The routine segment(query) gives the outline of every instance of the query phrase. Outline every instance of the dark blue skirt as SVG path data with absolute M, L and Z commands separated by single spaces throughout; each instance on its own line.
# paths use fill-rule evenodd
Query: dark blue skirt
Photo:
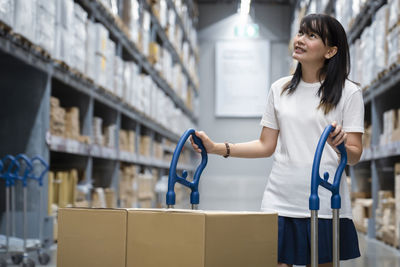
M 306 265 L 311 263 L 311 257 L 310 253 L 311 249 L 311 233 L 310 218 L 293 218 L 278 216 L 278 262 L 282 263 L 298 265 Z M 340 260 L 346 260 L 360 257 L 359 247 L 357 233 L 352 219 L 342 218 L 340 220 Z M 319 264 L 332 262 L 332 219 L 318 219 L 318 240 Z

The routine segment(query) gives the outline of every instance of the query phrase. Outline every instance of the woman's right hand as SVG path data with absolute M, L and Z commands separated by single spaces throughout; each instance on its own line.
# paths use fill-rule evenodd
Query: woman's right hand
M 209 153 L 213 153 L 214 149 L 216 145 L 203 131 L 195 131 L 195 135 L 199 138 L 200 138 L 208 154 Z M 194 143 L 192 136 L 191 135 L 189 139 L 195 151 L 201 153 L 201 150 L 198 145 Z

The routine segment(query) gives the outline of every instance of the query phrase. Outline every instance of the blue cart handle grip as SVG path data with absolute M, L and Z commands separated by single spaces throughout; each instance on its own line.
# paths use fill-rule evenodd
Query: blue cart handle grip
M 181 137 L 176 146 L 170 166 L 169 172 L 168 187 L 168 191 L 166 197 L 166 202 L 167 206 L 175 205 L 176 198 L 174 189 L 176 181 L 177 182 L 191 189 L 191 194 L 190 201 L 192 205 L 199 204 L 199 195 L 198 188 L 200 177 L 203 171 L 207 164 L 208 158 L 207 152 L 200 138 L 195 135 L 195 129 L 188 129 Z M 190 136 L 192 136 L 194 143 L 198 145 L 201 150 L 202 159 L 194 174 L 193 181 L 191 182 L 186 179 L 188 174 L 185 169 L 182 174 L 183 177 L 179 177 L 176 172 L 179 157 L 185 143 Z
M 41 156 L 37 155 L 31 159 L 32 165 L 37 161 L 40 162 L 43 167 L 43 169 L 41 173 L 37 176 L 34 175 L 32 171 L 32 175 L 29 176 L 30 179 L 33 179 L 38 181 L 40 187 L 43 186 L 43 181 L 44 175 L 48 172 L 49 168 L 49 165 Z
M 311 186 L 311 192 L 309 200 L 309 210 L 319 210 L 319 207 L 318 186 L 321 185 L 332 192 L 331 203 L 331 209 L 341 209 L 341 201 L 339 191 L 340 183 L 341 179 L 344 169 L 347 164 L 347 154 L 346 149 L 344 143 L 339 144 L 337 147 L 341 155 L 339 165 L 335 173 L 333 184 L 328 183 L 329 173 L 327 172 L 324 173 L 324 180 L 319 176 L 320 163 L 324 147 L 329 135 L 335 129 L 332 125 L 328 125 L 325 129 L 322 134 L 318 143 L 316 151 L 314 158 L 312 169 Z
M 1 161 L 3 165 L 4 170 L 5 171 L 1 173 L 1 178 L 5 179 L 6 183 L 6 187 L 8 187 L 14 185 L 14 179 L 17 179 L 20 166 L 20 164 L 16 161 L 14 157 L 10 155 L 7 155 L 3 157 Z M 7 164 L 8 160 L 10 162 L 8 165 L 7 171 L 5 167 Z
M 23 183 L 23 187 L 25 187 L 27 186 L 27 182 L 28 178 L 29 175 L 32 170 L 32 164 L 30 159 L 24 154 L 18 154 L 15 158 L 15 162 L 17 162 L 20 160 L 25 162 L 26 164 L 25 170 L 24 171 L 23 176 L 21 176 L 17 175 L 17 179 L 22 181 Z

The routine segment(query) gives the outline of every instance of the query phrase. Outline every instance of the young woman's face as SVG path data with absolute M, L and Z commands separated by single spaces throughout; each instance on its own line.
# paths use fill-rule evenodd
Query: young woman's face
M 329 50 L 329 47 L 324 44 L 320 36 L 315 33 L 311 32 L 307 33 L 303 32 L 300 30 L 297 34 L 294 39 L 294 51 L 292 57 L 298 61 L 303 64 L 323 64 Z

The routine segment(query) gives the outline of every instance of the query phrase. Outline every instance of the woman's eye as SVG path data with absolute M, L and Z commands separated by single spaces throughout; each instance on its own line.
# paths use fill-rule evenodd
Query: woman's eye
M 317 38 L 317 35 L 312 33 L 310 35 L 311 38 Z

